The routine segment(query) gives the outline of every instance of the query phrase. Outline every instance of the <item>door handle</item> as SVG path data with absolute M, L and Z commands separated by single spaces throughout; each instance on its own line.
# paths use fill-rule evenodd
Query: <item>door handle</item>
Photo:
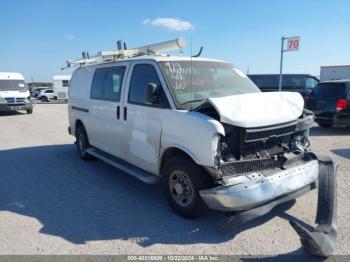
M 128 120 L 127 119 L 127 107 L 124 107 L 124 121 Z
M 119 121 L 120 118 L 120 106 L 117 106 L 116 116 Z

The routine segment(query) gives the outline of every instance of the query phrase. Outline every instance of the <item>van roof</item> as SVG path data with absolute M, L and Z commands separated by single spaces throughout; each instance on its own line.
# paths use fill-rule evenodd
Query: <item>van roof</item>
M 227 61 L 198 57 L 177 56 L 165 55 L 160 56 L 156 55 L 142 55 L 144 56 L 139 56 L 128 58 L 123 58 L 119 59 L 102 61 L 97 63 L 93 63 L 82 65 L 81 67 L 97 66 L 100 65 L 111 64 L 120 62 L 133 61 L 145 61 L 149 60 L 157 62 L 179 61 L 198 61 L 219 62 L 225 62 Z
M 15 72 L 0 72 L 0 80 L 25 80 L 22 74 Z

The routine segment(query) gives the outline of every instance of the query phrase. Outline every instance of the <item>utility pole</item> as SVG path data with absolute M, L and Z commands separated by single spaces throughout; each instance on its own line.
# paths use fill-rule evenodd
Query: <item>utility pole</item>
M 283 68 L 283 60 L 284 46 L 284 42 L 285 38 L 283 36 L 281 39 L 281 49 L 280 64 L 280 68 L 279 83 L 279 91 L 283 90 L 282 89 L 282 82 L 283 74 L 282 76 Z
M 293 37 L 282 37 L 281 40 L 281 49 L 280 66 L 279 85 L 279 91 L 283 90 L 282 89 L 283 75 L 283 58 L 284 52 L 289 51 L 295 51 L 299 50 L 300 38 L 299 36 L 295 36 Z M 287 41 L 287 46 L 285 50 L 284 46 L 284 43 L 286 39 Z

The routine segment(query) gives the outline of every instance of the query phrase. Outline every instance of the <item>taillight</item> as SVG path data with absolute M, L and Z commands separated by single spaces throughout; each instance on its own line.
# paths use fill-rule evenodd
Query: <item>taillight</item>
M 337 100 L 336 106 L 336 110 L 339 111 L 340 111 L 344 110 L 348 108 L 348 101 L 345 99 L 341 99 Z

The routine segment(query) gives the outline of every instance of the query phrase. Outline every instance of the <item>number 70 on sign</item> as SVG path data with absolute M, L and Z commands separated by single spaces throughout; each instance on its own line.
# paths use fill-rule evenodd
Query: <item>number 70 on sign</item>
M 300 41 L 300 37 L 298 36 L 294 37 L 288 37 L 283 39 L 286 40 L 287 44 L 286 49 L 282 51 L 295 51 L 299 50 Z

